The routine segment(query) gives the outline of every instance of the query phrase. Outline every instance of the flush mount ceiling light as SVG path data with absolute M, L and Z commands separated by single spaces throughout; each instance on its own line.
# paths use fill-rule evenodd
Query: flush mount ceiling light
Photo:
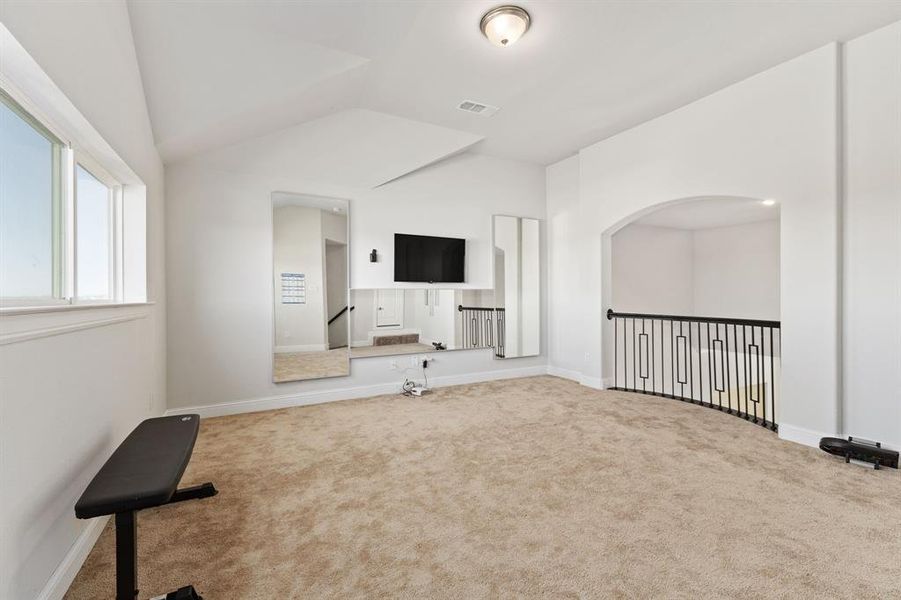
M 766 199 L 761 202 L 764 206 L 774 206 L 777 202 L 773 199 Z
M 480 25 L 481 31 L 492 44 L 501 47 L 507 47 L 513 44 L 530 28 L 530 15 L 523 9 L 517 6 L 509 5 L 503 5 L 489 11 L 482 17 Z

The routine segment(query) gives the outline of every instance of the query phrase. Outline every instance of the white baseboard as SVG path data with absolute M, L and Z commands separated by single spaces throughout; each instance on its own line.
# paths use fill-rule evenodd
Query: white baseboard
M 600 390 L 604 388 L 601 378 L 596 377 L 592 377 L 581 375 L 579 381 L 581 385 L 595 389 Z
M 824 437 L 835 437 L 846 439 L 849 434 L 845 433 L 841 434 L 820 432 L 784 423 L 780 423 L 778 427 L 779 438 L 812 447 L 818 448 L 820 439 Z M 863 436 L 859 436 L 863 439 L 874 441 L 879 441 L 882 447 L 889 450 L 901 451 L 901 444 L 879 440 L 872 440 Z
M 102 532 L 110 517 L 105 516 L 90 520 L 37 597 L 37 600 L 61 600 L 65 594 Z
M 577 371 L 563 368 L 551 365 L 549 365 L 547 370 L 548 374 L 577 382 L 580 382 L 581 374 Z
M 207 418 L 325 403 L 335 401 L 397 393 L 399 394 L 402 374 L 397 382 L 298 393 L 201 406 L 170 409 L 166 411 L 165 415 L 198 414 L 203 418 Z M 430 387 L 440 387 L 548 374 L 547 365 L 434 377 L 429 378 Z
M 779 438 L 812 447 L 818 448 L 821 437 L 837 437 L 837 434 L 820 432 L 788 424 L 781 422 L 778 426 L 778 432 Z
M 327 344 L 308 344 L 306 345 L 275 346 L 274 353 L 314 352 L 328 350 Z
M 586 376 L 576 370 L 566 369 L 550 365 L 547 369 L 548 374 L 571 380 L 577 382 L 581 385 L 595 389 L 604 389 L 609 386 L 610 381 L 604 381 L 600 378 Z

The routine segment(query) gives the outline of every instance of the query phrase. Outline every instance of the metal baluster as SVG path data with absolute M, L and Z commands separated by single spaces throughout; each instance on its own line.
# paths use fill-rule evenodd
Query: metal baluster
M 754 414 L 753 416 L 755 425 L 758 421 L 757 406 L 762 400 L 761 389 L 762 374 L 760 370 L 761 359 L 761 347 L 757 345 L 757 334 L 752 326 L 752 341 L 757 348 L 757 360 L 756 364 L 757 368 L 757 381 L 756 385 L 757 391 L 757 402 L 753 403 Z M 762 344 L 762 338 L 761 340 L 761 346 Z
M 709 322 L 706 325 L 707 342 L 708 350 L 708 392 L 709 404 L 713 407 L 713 377 L 711 365 L 711 358 L 712 354 L 710 333 Z
M 688 325 L 689 332 L 686 348 L 687 374 L 687 378 L 689 386 L 689 400 L 694 404 L 694 382 L 692 360 L 692 356 L 693 352 L 692 347 L 692 322 L 689 320 Z
M 636 369 L 636 353 L 635 334 L 636 336 L 635 327 L 635 320 L 633 317 L 632 322 L 632 355 L 633 361 L 632 363 L 633 369 L 632 390 L 637 390 Z
M 773 342 L 774 340 L 774 335 L 773 328 L 770 328 L 770 377 L 771 393 L 770 397 L 771 405 L 771 420 L 773 424 L 773 429 L 775 429 L 776 416 L 775 415 L 775 393 L 774 382 L 775 378 L 774 363 L 774 357 L 775 351 Z M 766 422 L 765 417 L 764 420 Z
M 729 367 L 729 328 L 727 323 L 724 326 L 726 336 L 725 355 L 725 364 L 723 365 L 725 372 L 725 376 L 727 384 L 727 389 L 728 413 L 732 415 L 732 389 L 730 372 Z M 733 328 L 733 334 L 734 332 L 734 326 Z
M 651 328 L 650 341 L 649 361 L 650 365 L 652 388 L 652 394 L 656 395 L 656 385 L 654 364 L 655 362 L 655 353 L 654 349 L 655 347 L 654 340 L 655 336 L 654 319 L 651 319 L 650 330 Z
M 614 349 L 614 389 L 618 389 L 618 362 L 617 355 L 618 333 L 618 318 L 614 318 L 614 341 L 613 345 Z
M 661 377 L 661 395 L 665 395 L 665 370 L 664 347 L 664 324 L 663 319 L 659 320 L 660 325 L 661 337 L 660 343 L 661 351 L 661 361 L 660 365 Z
M 749 415 L 748 406 L 748 396 L 750 388 L 748 380 L 748 370 L 749 366 L 748 362 L 749 358 L 749 351 L 747 341 L 747 327 L 743 325 L 742 328 L 742 339 L 744 360 L 743 361 L 744 375 L 745 403 L 744 418 L 748 419 Z
M 740 372 L 738 362 L 739 359 L 737 351 L 738 347 L 738 325 L 733 325 L 733 330 L 734 344 L 733 344 L 735 355 L 735 359 L 734 363 L 735 371 L 736 395 L 736 415 L 741 415 L 741 393 Z
M 626 352 L 626 321 L 627 320 L 623 319 L 623 389 L 629 389 L 629 371 L 628 366 L 629 360 L 629 356 Z
M 641 361 L 644 357 L 641 348 L 641 340 L 645 333 L 645 320 L 646 319 L 642 318 L 642 325 L 641 334 L 639 337 L 639 358 Z M 642 392 L 646 392 L 646 379 L 645 377 L 646 373 L 643 373 L 641 369 L 641 365 L 639 365 L 639 374 L 642 379 Z
M 671 326 L 671 345 L 670 343 L 671 351 L 671 393 L 672 397 L 676 398 L 675 391 L 675 369 L 674 365 L 675 355 L 675 341 L 674 322 L 671 318 L 670 322 Z

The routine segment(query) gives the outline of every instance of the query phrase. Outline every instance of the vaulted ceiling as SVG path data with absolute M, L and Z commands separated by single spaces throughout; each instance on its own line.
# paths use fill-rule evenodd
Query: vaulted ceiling
M 549 165 L 584 146 L 676 108 L 831 41 L 849 39 L 901 18 L 901 2 L 856 0 L 806 1 L 521 1 L 533 18 L 532 28 L 514 47 L 502 49 L 490 45 L 478 31 L 479 17 L 497 1 L 264 1 L 130 0 L 129 12 L 156 142 L 165 161 L 174 162 L 214 148 L 306 123 L 326 142 L 333 127 L 348 148 L 372 138 L 405 158 L 404 165 L 378 173 L 373 180 L 382 180 L 466 148 L 493 155 Z M 482 117 L 456 109 L 462 100 L 473 100 L 501 107 L 493 117 Z

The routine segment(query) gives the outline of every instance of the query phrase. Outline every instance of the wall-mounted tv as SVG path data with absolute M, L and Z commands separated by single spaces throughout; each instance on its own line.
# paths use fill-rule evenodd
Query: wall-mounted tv
M 402 234 L 396 233 L 394 252 L 394 281 L 399 282 L 460 283 L 464 283 L 465 239 Z

